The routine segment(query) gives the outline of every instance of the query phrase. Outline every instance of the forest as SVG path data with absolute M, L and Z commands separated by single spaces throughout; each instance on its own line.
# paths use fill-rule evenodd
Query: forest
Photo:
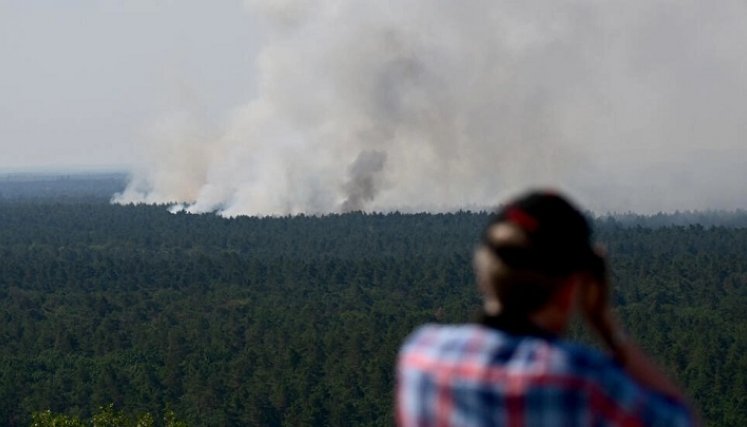
M 0 198 L 0 425 L 25 426 L 52 413 L 88 420 L 105 407 L 134 418 L 152 414 L 153 425 L 166 425 L 160 414 L 172 413 L 189 426 L 389 426 L 393 424 L 394 361 L 401 341 L 422 322 L 468 322 L 479 303 L 470 266 L 471 253 L 488 214 L 463 212 L 445 214 L 352 214 L 266 218 L 172 214 L 163 206 L 116 206 L 97 194 Z M 595 219 L 596 239 L 607 247 L 611 257 L 615 305 L 629 332 L 681 383 L 709 426 L 745 426 L 747 417 L 747 213 L 688 215 L 705 221 L 683 221 L 681 217 L 608 216 Z M 587 341 L 584 330 L 576 329 L 573 335 Z

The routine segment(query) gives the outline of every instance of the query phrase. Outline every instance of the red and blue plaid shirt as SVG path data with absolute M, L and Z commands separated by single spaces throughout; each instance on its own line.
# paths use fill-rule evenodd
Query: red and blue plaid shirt
M 598 351 L 541 334 L 514 335 L 479 323 L 451 326 L 426 325 L 414 332 L 403 345 L 398 359 L 396 417 L 400 427 L 451 426 L 688 426 L 695 424 L 692 415 L 685 404 L 648 390 L 632 380 L 614 360 Z

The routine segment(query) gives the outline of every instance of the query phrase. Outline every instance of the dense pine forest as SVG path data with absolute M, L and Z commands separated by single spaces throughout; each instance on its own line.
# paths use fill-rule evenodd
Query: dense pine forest
M 488 216 L 483 213 L 421 214 L 350 214 L 319 217 L 249 218 L 224 219 L 214 215 L 170 214 L 164 206 L 114 206 L 98 193 L 22 196 L 17 192 L 0 196 L 0 425 L 27 426 L 45 410 L 86 419 L 106 404 L 134 417 L 147 412 L 157 415 L 172 411 L 189 425 L 324 426 L 392 426 L 393 365 L 399 344 L 415 326 L 425 322 L 459 322 L 468 320 L 479 303 L 470 268 L 471 251 Z M 703 220 L 682 225 L 681 218 L 629 216 L 596 220 L 596 238 L 607 246 L 612 258 L 615 303 L 627 327 L 686 389 L 709 426 L 747 426 L 747 214 L 712 214 L 687 217 Z

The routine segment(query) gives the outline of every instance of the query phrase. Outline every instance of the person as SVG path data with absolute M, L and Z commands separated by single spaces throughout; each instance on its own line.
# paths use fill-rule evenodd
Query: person
M 407 338 L 400 351 L 397 363 L 396 419 L 398 426 L 608 426 L 688 426 L 698 423 L 682 393 L 623 331 L 610 306 L 605 255 L 591 244 L 591 227 L 581 212 L 563 196 L 552 192 L 534 191 L 509 202 L 492 217 L 474 254 L 474 267 L 478 286 L 483 298 L 483 306 L 476 322 L 462 325 L 424 325 Z M 579 311 L 584 316 L 587 325 L 602 339 L 608 353 L 562 339 L 572 318 Z

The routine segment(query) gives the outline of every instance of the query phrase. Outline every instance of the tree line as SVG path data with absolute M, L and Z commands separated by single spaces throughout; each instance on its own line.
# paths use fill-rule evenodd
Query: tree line
M 97 199 L 70 201 L 16 199 L 0 201 L 0 425 L 22 426 L 45 414 L 90 419 L 108 405 L 131 418 L 150 412 L 153 425 L 166 425 L 162 415 L 167 408 L 189 425 L 340 425 L 391 426 L 395 356 L 404 337 L 422 322 L 467 322 L 479 303 L 470 268 L 471 252 L 487 219 L 486 213 L 416 214 L 351 214 L 316 217 L 222 218 L 212 215 L 169 214 L 163 206 L 114 206 Z M 747 259 L 747 229 L 736 226 L 670 225 L 598 218 L 596 238 L 607 246 L 613 261 L 614 299 L 626 327 L 683 384 L 710 425 L 747 425 Z M 583 330 L 573 334 L 586 340 Z

